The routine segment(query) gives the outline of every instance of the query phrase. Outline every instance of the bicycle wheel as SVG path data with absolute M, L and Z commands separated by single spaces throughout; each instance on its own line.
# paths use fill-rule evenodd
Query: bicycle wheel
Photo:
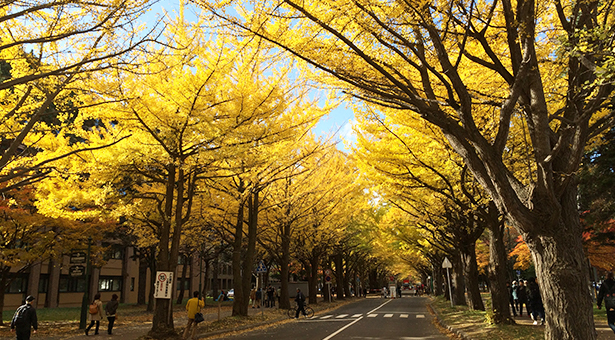
M 314 315 L 314 311 L 311 307 L 307 307 L 307 305 L 304 309 L 306 313 L 306 318 L 312 318 Z
M 294 308 L 289 308 L 288 310 L 288 314 L 289 318 L 295 318 L 296 313 L 296 309 Z

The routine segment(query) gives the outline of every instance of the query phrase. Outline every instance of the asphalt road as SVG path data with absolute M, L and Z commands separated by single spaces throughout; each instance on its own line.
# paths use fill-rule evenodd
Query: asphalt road
M 283 339 L 306 340 L 389 340 L 445 340 L 450 339 L 439 332 L 432 322 L 433 317 L 429 313 L 426 307 L 427 298 L 415 297 L 407 297 L 400 299 L 363 299 L 325 314 L 317 314 L 311 319 L 302 318 L 274 327 L 249 332 L 234 336 L 225 336 L 224 339 L 243 340 Z

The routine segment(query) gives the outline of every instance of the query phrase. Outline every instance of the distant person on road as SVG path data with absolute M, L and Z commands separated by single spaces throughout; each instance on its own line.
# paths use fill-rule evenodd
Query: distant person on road
M 271 307 L 269 308 L 275 307 L 275 288 L 273 288 L 270 284 L 267 289 L 267 307 Z
M 529 316 L 529 309 L 527 305 L 527 288 L 525 285 L 523 280 L 520 280 L 517 289 L 518 304 L 517 307 L 519 314 L 519 316 L 523 316 L 523 308 L 524 304 L 526 306 L 526 310 Z
M 297 308 L 295 318 L 298 319 L 299 315 L 300 311 L 305 317 L 307 315 L 304 308 L 305 306 L 305 296 L 298 287 L 297 289 L 297 293 L 296 294 L 295 301 L 297 304 Z
M 615 281 L 612 273 L 607 273 L 607 277 L 601 286 L 598 294 L 597 301 L 597 305 L 598 309 L 601 309 L 603 300 L 605 303 L 605 307 L 607 315 L 607 321 L 608 325 L 613 331 L 615 334 Z
M 103 317 L 102 315 L 103 305 L 100 299 L 102 294 L 98 293 L 94 297 L 94 301 L 89 305 L 88 312 L 88 321 L 90 322 L 89 326 L 85 329 L 85 335 L 88 336 L 91 328 L 96 325 L 94 334 L 97 335 L 99 334 L 99 330 L 100 322 Z
M 11 332 L 16 331 L 16 340 L 29 340 L 31 335 L 31 329 L 34 329 L 33 333 L 37 333 L 38 327 L 37 316 L 35 308 L 31 305 L 35 298 L 30 295 L 26 299 L 23 305 L 18 308 L 15 313 L 12 319 L 10 326 Z
M 107 331 L 109 335 L 112 335 L 112 331 L 114 324 L 116 316 L 116 312 L 119 305 L 118 299 L 118 295 L 113 293 L 111 301 L 108 302 L 105 307 L 105 312 L 107 316 L 108 322 L 108 329 Z
M 185 330 L 183 334 L 183 339 L 194 339 L 197 327 L 197 323 L 195 321 L 195 316 L 205 305 L 204 298 L 199 300 L 199 291 L 193 291 L 193 298 L 189 299 L 186 305 L 186 308 L 188 316 L 188 322 Z
M 540 293 L 540 290 L 535 278 L 533 277 L 528 279 L 528 294 L 529 304 L 531 308 L 532 318 L 534 321 L 533 325 L 537 325 L 539 321 L 541 325 L 544 325 L 545 319 L 544 308 Z
M 258 288 L 255 293 L 257 309 L 258 308 L 262 307 L 261 306 L 263 293 L 262 295 L 262 289 L 260 288 Z
M 256 302 L 256 288 L 253 288 L 250 292 L 250 299 L 252 304 L 252 308 L 255 308 Z

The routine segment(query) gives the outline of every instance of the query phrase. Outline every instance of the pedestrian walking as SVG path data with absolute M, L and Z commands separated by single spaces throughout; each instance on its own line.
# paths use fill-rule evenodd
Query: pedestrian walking
M 535 278 L 532 277 L 528 279 L 528 298 L 529 304 L 531 308 L 531 315 L 533 320 L 534 320 L 533 324 L 536 325 L 540 322 L 541 325 L 543 325 L 545 321 L 544 306 L 541 298 L 539 286 L 536 282 Z
M 116 315 L 117 309 L 119 305 L 118 298 L 119 296 L 117 294 L 113 294 L 111 300 L 106 304 L 105 308 L 105 312 L 109 323 L 108 324 L 108 329 L 107 331 L 109 335 L 112 335 L 112 331 L 116 317 Z
M 255 308 L 256 300 L 256 288 L 253 288 L 250 292 L 250 299 L 252 304 L 252 308 Z
M 183 339 L 194 339 L 197 327 L 197 322 L 195 322 L 195 315 L 200 312 L 201 308 L 205 307 L 205 303 L 204 299 L 199 299 L 199 291 L 193 291 L 193 298 L 189 299 L 186 305 L 186 308 L 188 316 L 188 322 L 185 330 L 183 334 Z
M 270 284 L 267 290 L 267 301 L 268 307 L 275 307 L 275 296 L 274 298 L 275 292 L 275 288 L 273 288 Z
M 298 287 L 297 289 L 297 293 L 295 299 L 296 304 L 297 302 L 297 307 L 296 314 L 295 318 L 298 319 L 300 311 L 305 317 L 307 315 L 304 308 L 305 304 L 305 296 Z
M 259 308 L 261 307 L 262 295 L 262 289 L 260 288 L 259 287 L 256 291 L 255 295 L 257 308 Z
M 517 316 L 516 310 L 517 310 L 519 305 L 518 294 L 518 288 L 517 281 L 515 280 L 512 281 L 511 292 L 514 306 L 513 310 L 514 316 Z
M 597 305 L 598 309 L 601 309 L 603 300 L 607 315 L 607 321 L 608 325 L 613 331 L 615 334 L 615 281 L 612 273 L 607 273 L 607 279 L 603 283 L 600 288 L 597 299 Z
M 10 326 L 11 332 L 16 331 L 16 340 L 29 340 L 33 328 L 33 333 L 37 333 L 38 328 L 38 324 L 36 311 L 32 304 L 35 299 L 32 295 L 26 297 L 24 304 L 17 309 L 12 319 Z
M 512 288 L 510 284 L 507 281 L 506 286 L 508 293 L 509 299 L 509 303 L 510 305 L 514 316 L 517 316 L 517 312 L 516 312 L 514 300 L 512 292 Z
M 99 334 L 100 321 L 103 319 L 102 315 L 103 305 L 100 299 L 102 294 L 98 293 L 94 296 L 93 302 L 89 305 L 88 314 L 88 320 L 90 323 L 88 327 L 86 328 L 85 333 L 86 336 L 90 334 L 88 333 L 95 324 L 95 335 Z
M 517 308 L 519 313 L 519 316 L 523 316 L 523 307 L 525 304 L 526 310 L 529 316 L 529 309 L 527 303 L 527 288 L 525 285 L 523 280 L 520 280 L 518 284 L 517 290 L 518 304 Z

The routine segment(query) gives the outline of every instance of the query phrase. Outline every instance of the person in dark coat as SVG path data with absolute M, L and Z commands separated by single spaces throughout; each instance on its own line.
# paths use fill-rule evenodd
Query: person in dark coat
M 108 334 L 112 336 L 112 331 L 114 324 L 116 316 L 116 312 L 119 305 L 118 299 L 118 295 L 113 293 L 111 301 L 108 302 L 105 307 L 105 312 L 109 323 L 108 326 Z
M 528 303 L 531 309 L 532 317 L 534 321 L 534 325 L 537 325 L 539 321 L 541 325 L 544 324 L 544 319 L 545 317 L 544 312 L 544 308 L 540 293 L 539 287 L 534 277 L 528 279 L 528 287 L 527 285 L 528 293 Z
M 36 310 L 31 304 L 35 299 L 33 296 L 28 296 L 26 299 L 24 304 L 17 309 L 12 319 L 10 327 L 11 332 L 16 331 L 16 340 L 29 340 L 31 336 L 31 329 L 33 329 L 36 334 L 38 329 L 38 324 Z
M 603 300 L 605 300 L 605 307 L 607 315 L 607 322 L 609 327 L 615 332 L 615 307 L 611 306 L 608 302 L 606 302 L 605 298 L 612 297 L 615 293 L 615 281 L 612 273 L 608 273 L 606 280 L 602 284 L 599 291 L 597 299 L 597 305 L 598 309 L 601 309 Z
M 295 318 L 298 319 L 300 311 L 305 317 L 307 314 L 304 309 L 305 303 L 305 296 L 298 287 L 297 289 L 297 293 L 295 299 L 296 304 L 297 302 L 297 307 L 296 314 Z
M 523 307 L 525 304 L 528 315 L 531 313 L 527 307 L 527 288 L 524 284 L 524 280 L 520 280 L 517 289 L 517 293 L 518 303 L 517 307 L 519 314 L 519 316 L 523 316 Z

